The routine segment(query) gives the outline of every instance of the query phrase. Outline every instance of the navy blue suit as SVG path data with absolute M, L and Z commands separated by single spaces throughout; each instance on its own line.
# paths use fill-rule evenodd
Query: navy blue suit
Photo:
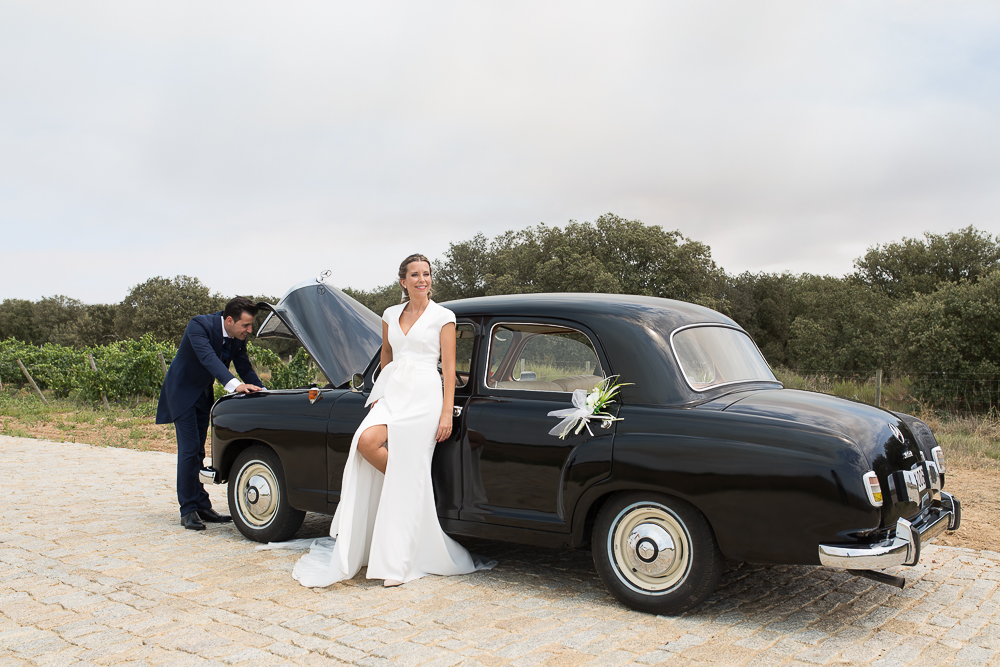
M 181 516 L 211 507 L 210 499 L 198 477 L 205 455 L 205 445 L 211 408 L 214 402 L 213 382 L 217 379 L 223 386 L 235 377 L 227 367 L 231 361 L 243 383 L 261 386 L 261 382 L 253 369 L 246 351 L 246 341 L 228 337 L 228 346 L 224 345 L 222 311 L 215 314 L 195 316 L 188 324 L 177 352 L 170 366 L 161 389 L 156 418 L 156 424 L 174 423 L 177 436 L 178 455 L 177 474 L 177 490 Z

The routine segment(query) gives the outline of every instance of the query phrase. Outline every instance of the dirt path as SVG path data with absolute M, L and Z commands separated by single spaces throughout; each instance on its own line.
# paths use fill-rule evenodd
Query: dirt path
M 957 497 L 962 503 L 962 523 L 959 529 L 952 533 L 946 533 L 937 539 L 934 543 L 951 546 L 1000 551 L 1000 470 L 958 468 L 951 466 L 945 478 L 945 489 Z

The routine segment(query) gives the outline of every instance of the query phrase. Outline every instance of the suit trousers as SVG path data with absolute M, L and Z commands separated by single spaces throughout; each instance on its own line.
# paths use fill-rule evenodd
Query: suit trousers
M 193 406 L 180 415 L 174 422 L 177 441 L 177 492 L 181 516 L 197 511 L 211 508 L 210 498 L 199 478 L 199 472 L 204 465 L 205 451 L 205 444 L 213 400 L 202 393 Z

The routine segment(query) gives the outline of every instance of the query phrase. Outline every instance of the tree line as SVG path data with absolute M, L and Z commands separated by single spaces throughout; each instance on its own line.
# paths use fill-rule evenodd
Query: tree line
M 713 261 L 710 248 L 679 233 L 607 213 L 592 222 L 571 222 L 562 227 L 542 225 L 489 237 L 482 234 L 450 245 L 444 256 L 434 261 L 434 299 L 439 301 L 488 295 L 539 292 L 598 292 L 649 295 L 698 303 L 727 314 L 750 333 L 772 366 L 833 374 L 849 374 L 882 369 L 893 372 L 959 378 L 983 378 L 1000 375 L 1000 239 L 972 227 L 873 246 L 854 262 L 854 271 L 842 277 L 784 273 L 728 274 Z M 8 299 L 0 303 L 0 336 L 39 345 L 49 342 L 79 347 L 151 335 L 154 340 L 177 343 L 192 315 L 219 310 L 228 298 L 212 292 L 196 278 L 178 276 L 172 279 L 157 277 L 135 286 L 119 304 L 86 305 L 62 295 L 34 301 Z M 392 282 L 373 290 L 343 289 L 377 313 L 400 300 L 398 284 Z M 278 301 L 272 296 L 255 296 L 254 300 Z M 269 344 L 289 346 L 287 340 Z
M 197 278 L 179 275 L 173 278 L 154 277 L 132 287 L 121 302 L 110 304 L 85 304 L 71 297 L 57 295 L 34 301 L 19 299 L 5 299 L 0 305 L 0 341 L 11 338 L 36 346 L 51 344 L 75 348 L 105 345 L 120 341 L 137 340 L 149 335 L 154 341 L 178 345 L 189 320 L 196 315 L 221 311 L 232 297 L 213 292 Z M 296 346 L 287 340 L 262 340 L 257 343 L 283 356 L 294 354 Z M 248 296 L 256 302 L 277 303 L 278 298 L 270 295 Z M 260 312 L 255 321 L 255 332 L 267 316 L 267 312 Z
M 725 313 L 749 332 L 772 367 L 790 368 L 802 373 L 848 376 L 884 371 L 936 379 L 920 391 L 922 399 L 934 402 L 979 394 L 1000 396 L 1000 239 L 972 227 L 873 246 L 854 261 L 854 271 L 841 277 L 786 273 L 727 273 L 712 260 L 710 247 L 675 232 L 608 214 L 590 222 L 571 222 L 563 228 L 544 225 L 506 232 L 491 239 L 479 234 L 468 240 L 451 244 L 444 257 L 434 262 L 434 296 L 437 301 L 489 295 L 538 292 L 601 292 L 639 294 L 694 302 Z M 373 290 L 350 293 L 377 312 L 398 301 L 399 291 L 395 282 Z

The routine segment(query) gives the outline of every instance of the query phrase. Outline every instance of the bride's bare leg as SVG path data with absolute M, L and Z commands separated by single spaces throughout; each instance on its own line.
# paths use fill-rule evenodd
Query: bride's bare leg
M 375 425 L 366 429 L 359 438 L 358 445 L 358 452 L 374 467 L 385 475 L 388 456 L 388 452 L 387 448 L 382 446 L 387 442 L 387 427 L 384 425 Z

